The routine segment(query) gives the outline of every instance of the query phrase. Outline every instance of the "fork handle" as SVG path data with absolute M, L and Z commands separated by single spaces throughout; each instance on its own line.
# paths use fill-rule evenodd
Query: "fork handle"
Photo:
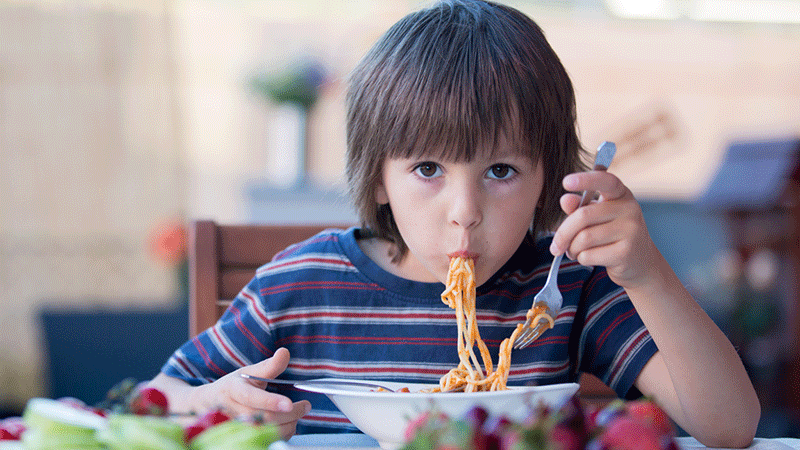
M 551 264 L 548 274 L 548 276 L 545 282 L 545 286 L 549 285 L 550 281 L 557 273 L 560 267 L 561 260 L 563 259 L 564 254 L 563 252 L 556 256 Z M 548 307 L 549 309 L 549 304 Z
M 606 171 L 611 162 L 616 151 L 616 147 L 614 143 L 608 142 L 603 142 L 598 149 L 595 162 L 593 168 L 594 171 Z M 595 191 L 586 190 L 582 194 L 581 200 L 578 207 L 582 207 L 588 204 L 595 197 L 596 193 Z

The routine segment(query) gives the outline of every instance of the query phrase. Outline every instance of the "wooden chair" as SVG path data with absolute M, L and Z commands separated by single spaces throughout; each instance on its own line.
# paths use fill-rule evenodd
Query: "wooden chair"
M 192 222 L 189 232 L 189 332 L 191 338 L 213 325 L 240 291 L 253 277 L 257 268 L 269 261 L 274 255 L 288 246 L 306 239 L 323 230 L 338 225 L 221 225 L 209 220 Z
M 345 226 L 341 225 L 221 225 L 209 220 L 192 222 L 189 232 L 189 331 L 191 338 L 215 323 L 238 293 L 253 277 L 257 268 L 269 261 L 277 253 L 291 244 L 302 241 L 327 228 Z M 581 398 L 586 403 L 603 404 L 615 398 L 617 394 L 595 377 L 584 374 L 581 379 Z

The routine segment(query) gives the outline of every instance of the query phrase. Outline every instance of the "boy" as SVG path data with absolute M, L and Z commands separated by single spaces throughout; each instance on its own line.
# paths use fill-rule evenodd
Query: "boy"
M 411 14 L 393 26 L 366 55 L 352 75 L 348 98 L 348 139 L 347 174 L 362 226 L 348 230 L 331 230 L 286 250 L 261 269 L 217 324 L 178 349 L 151 384 L 166 391 L 174 411 L 200 410 L 222 404 L 235 413 L 263 413 L 266 419 L 280 423 L 284 436 L 299 432 L 355 431 L 326 398 L 295 391 L 269 392 L 240 378 L 239 374 L 296 379 L 326 376 L 434 383 L 458 362 L 455 350 L 456 326 L 453 313 L 440 299 L 451 256 L 467 256 L 475 261 L 480 333 L 497 361 L 497 346 L 525 316 L 555 254 L 568 252 L 558 274 L 564 302 L 553 327 L 527 348 L 513 351 L 509 384 L 574 382 L 582 371 L 596 374 L 622 397 L 651 396 L 686 430 L 707 446 L 744 447 L 752 441 L 760 413 L 759 402 L 734 348 L 686 291 L 649 238 L 639 206 L 628 189 L 610 172 L 582 172 L 582 151 L 576 134 L 574 97 L 570 79 L 537 25 L 513 8 L 476 0 L 451 0 Z M 578 191 L 599 191 L 601 199 L 577 210 Z

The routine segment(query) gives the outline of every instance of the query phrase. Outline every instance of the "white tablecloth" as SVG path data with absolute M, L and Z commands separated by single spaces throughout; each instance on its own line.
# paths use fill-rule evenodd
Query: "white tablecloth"
M 375 450 L 380 448 L 375 440 L 366 435 L 358 434 L 321 434 L 317 435 L 296 435 L 287 442 L 278 442 L 269 447 L 269 450 L 321 450 L 333 448 L 345 450 Z M 800 450 L 800 439 L 792 438 L 756 438 L 747 450 Z M 705 450 L 708 449 L 693 438 L 687 437 L 678 437 L 677 442 L 683 450 Z

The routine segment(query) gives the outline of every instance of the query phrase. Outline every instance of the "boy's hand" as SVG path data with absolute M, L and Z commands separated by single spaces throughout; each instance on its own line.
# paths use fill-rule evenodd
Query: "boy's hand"
M 287 397 L 265 391 L 266 383 L 247 380 L 241 377 L 241 373 L 267 378 L 274 378 L 286 369 L 289 359 L 289 352 L 284 347 L 277 350 L 272 357 L 258 363 L 241 368 L 224 376 L 210 384 L 199 386 L 192 392 L 192 404 L 201 405 L 203 409 L 214 407 L 223 406 L 233 415 L 262 415 L 265 421 L 278 424 L 281 435 L 285 438 L 292 436 L 296 430 L 297 421 L 309 411 L 311 407 L 310 403 L 306 400 L 293 403 Z
M 613 174 L 603 171 L 590 171 L 567 175 L 563 181 L 564 188 L 570 192 L 596 191 L 600 194 L 600 198 L 579 209 L 580 195 L 571 193 L 563 195 L 560 200 L 562 209 L 569 215 L 556 231 L 550 250 L 554 255 L 566 251 L 568 257 L 578 260 L 582 265 L 597 266 L 605 266 L 609 275 L 614 282 L 623 287 L 634 287 L 647 282 L 649 262 L 657 260 L 658 251 L 648 233 L 640 206 L 629 189 Z

